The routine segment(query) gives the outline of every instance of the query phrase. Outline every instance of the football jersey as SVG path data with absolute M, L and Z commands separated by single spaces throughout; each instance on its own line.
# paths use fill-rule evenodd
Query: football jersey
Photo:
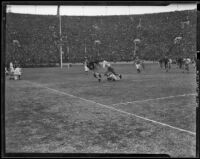
M 106 67 L 110 67 L 112 65 L 110 63 L 104 60 L 102 63 L 102 67 L 105 68 Z
M 136 64 L 140 64 L 140 60 L 136 60 L 135 64 L 136 62 Z
M 188 57 L 186 60 L 186 64 L 187 62 L 189 64 L 191 61 Z

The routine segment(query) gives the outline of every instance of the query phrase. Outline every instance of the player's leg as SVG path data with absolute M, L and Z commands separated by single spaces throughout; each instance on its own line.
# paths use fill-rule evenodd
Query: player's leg
M 137 68 L 137 73 L 140 73 L 141 72 L 139 68 Z
M 120 74 L 119 73 L 119 78 L 122 79 L 122 75 Z
M 98 78 L 98 73 L 97 72 L 93 72 L 93 76 L 96 78 Z
M 97 72 L 95 72 L 94 71 L 93 76 L 98 79 L 99 82 L 101 82 L 101 78 L 102 78 L 101 74 Z
M 189 71 L 189 64 L 186 64 L 186 69 L 188 73 Z
M 108 73 L 104 75 L 106 76 L 108 81 L 111 81 L 112 80 L 112 76 L 111 73 Z
M 89 69 L 86 64 L 84 67 L 85 74 L 86 73 L 88 76 Z
M 180 69 L 182 69 L 183 63 L 184 62 L 180 61 Z
M 167 69 L 167 64 L 168 63 L 164 62 L 164 68 Z
M 183 64 L 182 67 L 182 72 L 185 73 L 186 68 L 186 64 Z
M 169 63 L 166 63 L 166 72 L 170 71 L 169 70 Z
M 14 73 L 15 72 L 11 71 L 9 73 L 9 78 L 10 80 L 14 79 Z
M 117 76 L 112 73 L 111 75 L 110 73 L 111 80 L 114 81 L 119 80 L 119 78 L 117 78 Z

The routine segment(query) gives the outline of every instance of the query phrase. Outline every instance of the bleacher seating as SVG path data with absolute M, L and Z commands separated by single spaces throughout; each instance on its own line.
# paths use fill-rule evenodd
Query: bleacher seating
M 186 56 L 193 56 L 196 50 L 196 10 L 190 11 L 180 11 L 168 13 L 164 13 L 143 15 L 132 15 L 97 17 L 66 16 L 62 16 L 62 18 L 63 52 L 64 50 L 63 62 L 83 62 L 84 57 L 86 56 L 94 58 L 99 54 L 100 57 L 112 61 L 130 61 L 132 58 L 134 50 L 134 40 L 138 38 L 141 40 L 138 52 L 142 59 L 149 60 L 158 59 L 163 54 L 169 52 L 170 56 L 175 56 L 177 54 L 182 54 Z M 16 61 L 20 63 L 22 67 L 49 66 L 54 66 L 55 63 L 59 63 L 60 56 L 58 42 L 59 44 L 59 21 L 57 16 L 49 15 L 32 15 L 8 13 L 6 21 L 6 63 L 12 61 Z M 174 38 L 178 36 L 184 37 L 179 46 L 174 46 Z M 181 25 L 186 19 L 191 22 L 186 27 L 182 28 Z M 101 43 L 96 44 L 94 40 L 99 40 Z M 140 28 L 137 27 L 140 20 L 141 19 Z

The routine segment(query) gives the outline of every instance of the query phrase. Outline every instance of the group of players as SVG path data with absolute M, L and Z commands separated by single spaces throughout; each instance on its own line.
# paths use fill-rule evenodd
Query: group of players
M 117 81 L 122 79 L 122 75 L 118 73 L 117 74 L 115 70 L 108 61 L 104 60 L 88 61 L 88 60 L 85 56 L 84 67 L 85 72 L 91 71 L 93 72 L 93 76 L 98 79 L 98 80 L 100 83 L 105 76 L 108 81 Z M 136 67 L 137 73 L 140 73 L 142 69 L 145 69 L 144 62 L 144 61 L 139 59 L 139 57 L 136 57 L 134 61 L 134 63 Z
M 178 59 L 177 57 L 174 61 L 174 63 L 176 63 L 178 69 L 179 67 L 180 71 L 181 69 L 184 74 L 185 70 L 187 72 L 189 72 L 189 64 L 193 63 L 195 68 L 196 63 L 195 59 L 193 62 L 189 57 L 185 58 L 179 57 Z M 171 66 L 173 62 L 172 59 L 171 59 L 166 56 L 162 58 L 159 60 L 159 62 L 160 68 L 163 69 L 163 67 L 166 71 L 167 73 L 171 68 Z
M 89 62 L 87 58 L 85 58 L 84 66 L 85 72 L 91 71 L 93 72 L 93 76 L 98 79 L 99 82 L 101 82 L 103 77 L 107 77 L 105 78 L 109 81 L 116 81 L 122 79 L 122 75 L 117 73 L 116 72 L 109 62 L 105 60 L 101 60 L 91 61 Z
M 92 72 L 94 77 L 100 82 L 101 82 L 104 77 L 109 81 L 117 81 L 122 79 L 122 75 L 118 73 L 117 74 L 115 70 L 111 65 L 111 63 L 105 60 L 99 60 L 89 61 L 85 56 L 84 67 L 85 72 L 89 72 L 90 71 Z M 22 70 L 19 65 L 15 65 L 15 68 L 12 62 L 10 64 L 9 71 L 6 67 L 5 70 L 5 74 L 8 75 L 9 75 L 9 79 L 16 79 L 14 80 L 20 79 L 22 74 Z M 175 62 L 176 62 L 178 68 L 184 71 L 190 72 L 189 71 L 189 64 L 192 63 L 191 59 L 189 58 L 177 58 Z M 171 59 L 166 56 L 159 60 L 159 64 L 161 69 L 165 69 L 167 73 L 171 68 L 172 62 L 172 59 Z M 139 59 L 139 58 L 140 57 L 136 56 L 133 63 L 135 66 L 138 74 L 142 72 L 140 71 L 145 69 L 144 61 Z M 194 64 L 196 63 L 194 60 Z
M 89 60 L 85 57 L 84 67 L 85 71 L 86 72 L 91 71 L 93 72 L 93 76 L 98 79 L 99 82 L 101 82 L 104 76 L 109 81 L 117 81 L 122 79 L 122 75 L 116 72 L 109 62 L 105 60 L 98 61 L 100 60 L 92 61 L 87 61 Z M 175 62 L 176 63 L 178 68 L 184 71 L 190 72 L 189 71 L 189 64 L 193 63 L 192 62 L 191 59 L 187 57 L 188 58 L 177 58 Z M 165 69 L 167 73 L 171 68 L 171 66 L 173 62 L 172 59 L 171 59 L 166 56 L 165 56 L 159 60 L 159 64 L 161 69 Z M 144 61 L 138 58 L 140 57 L 136 56 L 133 63 L 135 66 L 138 74 L 142 72 L 140 71 L 145 69 Z M 194 63 L 195 65 L 195 60 Z

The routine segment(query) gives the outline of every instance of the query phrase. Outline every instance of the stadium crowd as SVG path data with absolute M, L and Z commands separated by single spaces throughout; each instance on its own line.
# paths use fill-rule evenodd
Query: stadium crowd
M 83 62 L 86 55 L 89 59 L 100 58 L 110 61 L 129 61 L 133 60 L 133 54 L 135 49 L 134 40 L 139 38 L 141 42 L 137 44 L 137 54 L 141 59 L 148 60 L 159 60 L 162 56 L 167 55 L 173 58 L 177 58 L 177 55 L 193 57 L 195 52 L 196 44 L 196 16 L 195 11 L 180 11 L 176 12 L 144 15 L 111 16 L 101 17 L 62 16 L 62 34 L 63 56 L 63 62 Z M 10 62 L 19 63 L 22 67 L 49 66 L 55 66 L 56 63 L 59 63 L 60 58 L 59 45 L 59 21 L 57 16 L 50 15 L 46 16 L 42 15 L 32 15 L 8 13 L 7 15 L 6 32 L 6 63 L 8 66 Z M 180 44 L 174 44 L 173 39 L 178 36 L 184 37 Z M 190 22 L 183 27 L 183 23 L 186 19 Z

